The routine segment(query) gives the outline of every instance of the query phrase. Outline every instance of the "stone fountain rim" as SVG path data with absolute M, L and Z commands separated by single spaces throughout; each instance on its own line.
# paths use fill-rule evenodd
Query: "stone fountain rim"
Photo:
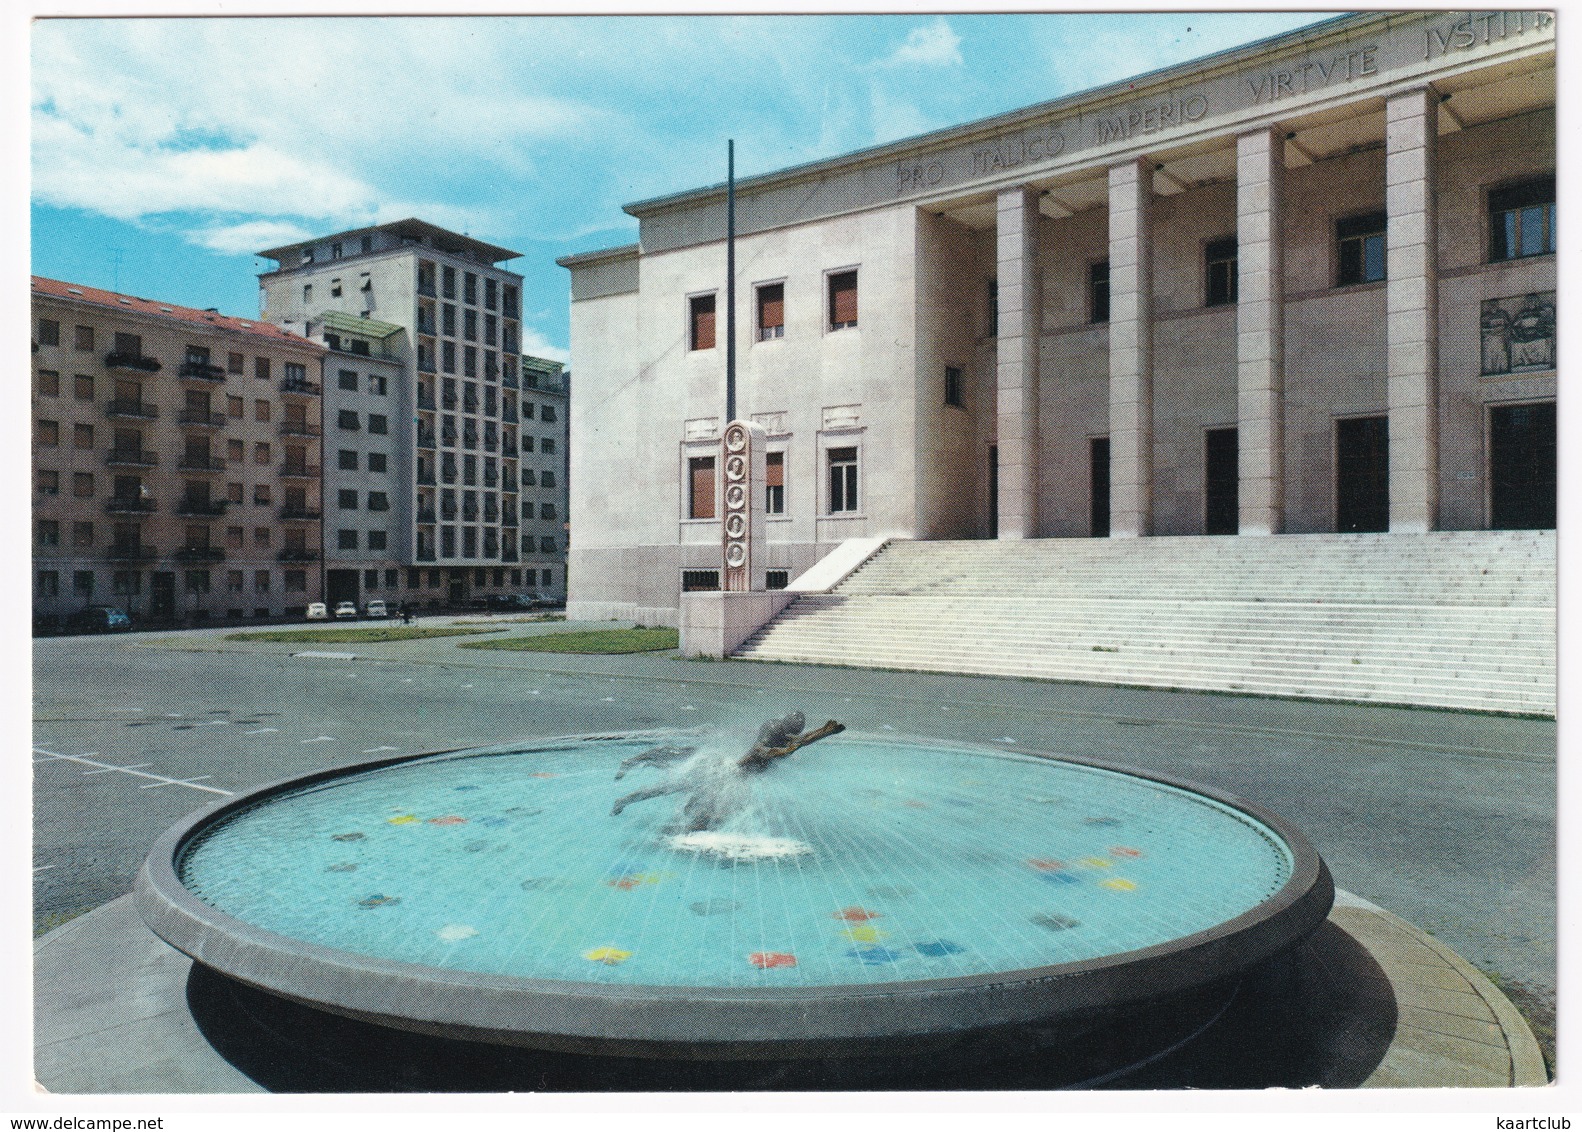
M 1060 1016 L 1096 1016 L 1182 995 L 1232 977 L 1293 946 L 1323 922 L 1333 902 L 1334 883 L 1318 852 L 1283 818 L 1234 795 L 1154 771 L 1096 759 L 1018 747 L 1014 752 L 979 744 L 848 731 L 846 737 L 1051 761 L 1124 774 L 1209 798 L 1262 823 L 1281 839 L 1292 856 L 1291 876 L 1278 892 L 1239 915 L 1199 932 L 1144 948 L 1066 964 L 918 981 L 803 987 L 726 988 L 587 983 L 451 970 L 358 954 L 283 936 L 228 915 L 200 900 L 181 882 L 175 866 L 188 842 L 211 824 L 278 794 L 335 779 L 447 755 L 531 752 L 581 742 L 678 737 L 693 732 L 674 729 L 576 734 L 519 742 L 376 758 L 275 780 L 187 815 L 158 838 L 143 863 L 134 890 L 136 907 L 152 931 L 182 953 L 224 975 L 292 1000 L 402 1029 L 505 1044 L 656 1049 L 822 1047 L 1025 1024 Z

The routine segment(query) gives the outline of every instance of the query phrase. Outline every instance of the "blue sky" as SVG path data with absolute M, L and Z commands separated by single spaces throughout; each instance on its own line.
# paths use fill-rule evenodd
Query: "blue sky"
M 493 17 L 194 18 L 41 20 L 32 31 L 32 272 L 237 315 L 257 315 L 257 249 L 375 222 L 416 216 L 522 252 L 508 267 L 525 277 L 524 344 L 529 352 L 566 359 L 568 279 L 554 257 L 634 241 L 637 229 L 622 204 L 725 180 L 725 138 L 735 137 L 738 177 L 767 172 L 1015 109 L 1310 24 L 1324 16 L 1300 12 Z

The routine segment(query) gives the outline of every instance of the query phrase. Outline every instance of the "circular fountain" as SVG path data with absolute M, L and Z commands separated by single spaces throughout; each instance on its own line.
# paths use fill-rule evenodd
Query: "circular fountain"
M 1086 761 L 847 733 L 798 750 L 768 749 L 801 731 L 799 718 L 741 757 L 742 744 L 686 732 L 583 736 L 375 762 L 269 785 L 183 821 L 156 844 L 138 880 L 137 905 L 154 932 L 207 967 L 275 995 L 360 1020 L 446 1037 L 617 1056 L 731 1059 L 915 1055 L 992 1033 L 1077 1033 L 1171 1003 L 1220 1001 L 1241 974 L 1287 951 L 1325 919 L 1334 892 L 1326 867 L 1301 836 L 1273 815 L 1197 787 Z

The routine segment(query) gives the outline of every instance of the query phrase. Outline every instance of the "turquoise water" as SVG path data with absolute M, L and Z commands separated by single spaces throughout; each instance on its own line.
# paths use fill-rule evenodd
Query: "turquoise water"
M 653 746 L 653 738 L 571 740 L 538 747 L 437 756 L 286 793 L 229 816 L 189 846 L 178 866 L 184 883 L 199 898 L 234 917 L 288 937 L 350 952 L 453 970 L 600 984 L 729 987 L 849 985 L 969 976 L 1075 962 L 1163 943 L 1218 925 L 1273 896 L 1291 876 L 1291 855 L 1278 835 L 1243 813 L 1196 794 L 1120 773 L 988 750 L 884 741 L 847 734 L 816 743 L 745 783 L 747 806 L 722 828 L 737 852 L 780 852 L 778 857 L 742 860 L 683 848 L 672 827 L 687 795 L 653 798 L 610 816 L 614 799 L 664 779 L 665 771 L 641 766 L 614 782 L 620 760 Z

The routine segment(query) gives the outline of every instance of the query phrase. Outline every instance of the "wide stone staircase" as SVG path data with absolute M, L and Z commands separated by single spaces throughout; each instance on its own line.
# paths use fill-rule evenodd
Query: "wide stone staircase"
M 920 542 L 893 540 L 830 592 L 802 595 L 735 652 L 745 659 L 962 673 L 1551 715 L 1555 712 L 1556 553 L 1554 531 L 1404 534 Z

